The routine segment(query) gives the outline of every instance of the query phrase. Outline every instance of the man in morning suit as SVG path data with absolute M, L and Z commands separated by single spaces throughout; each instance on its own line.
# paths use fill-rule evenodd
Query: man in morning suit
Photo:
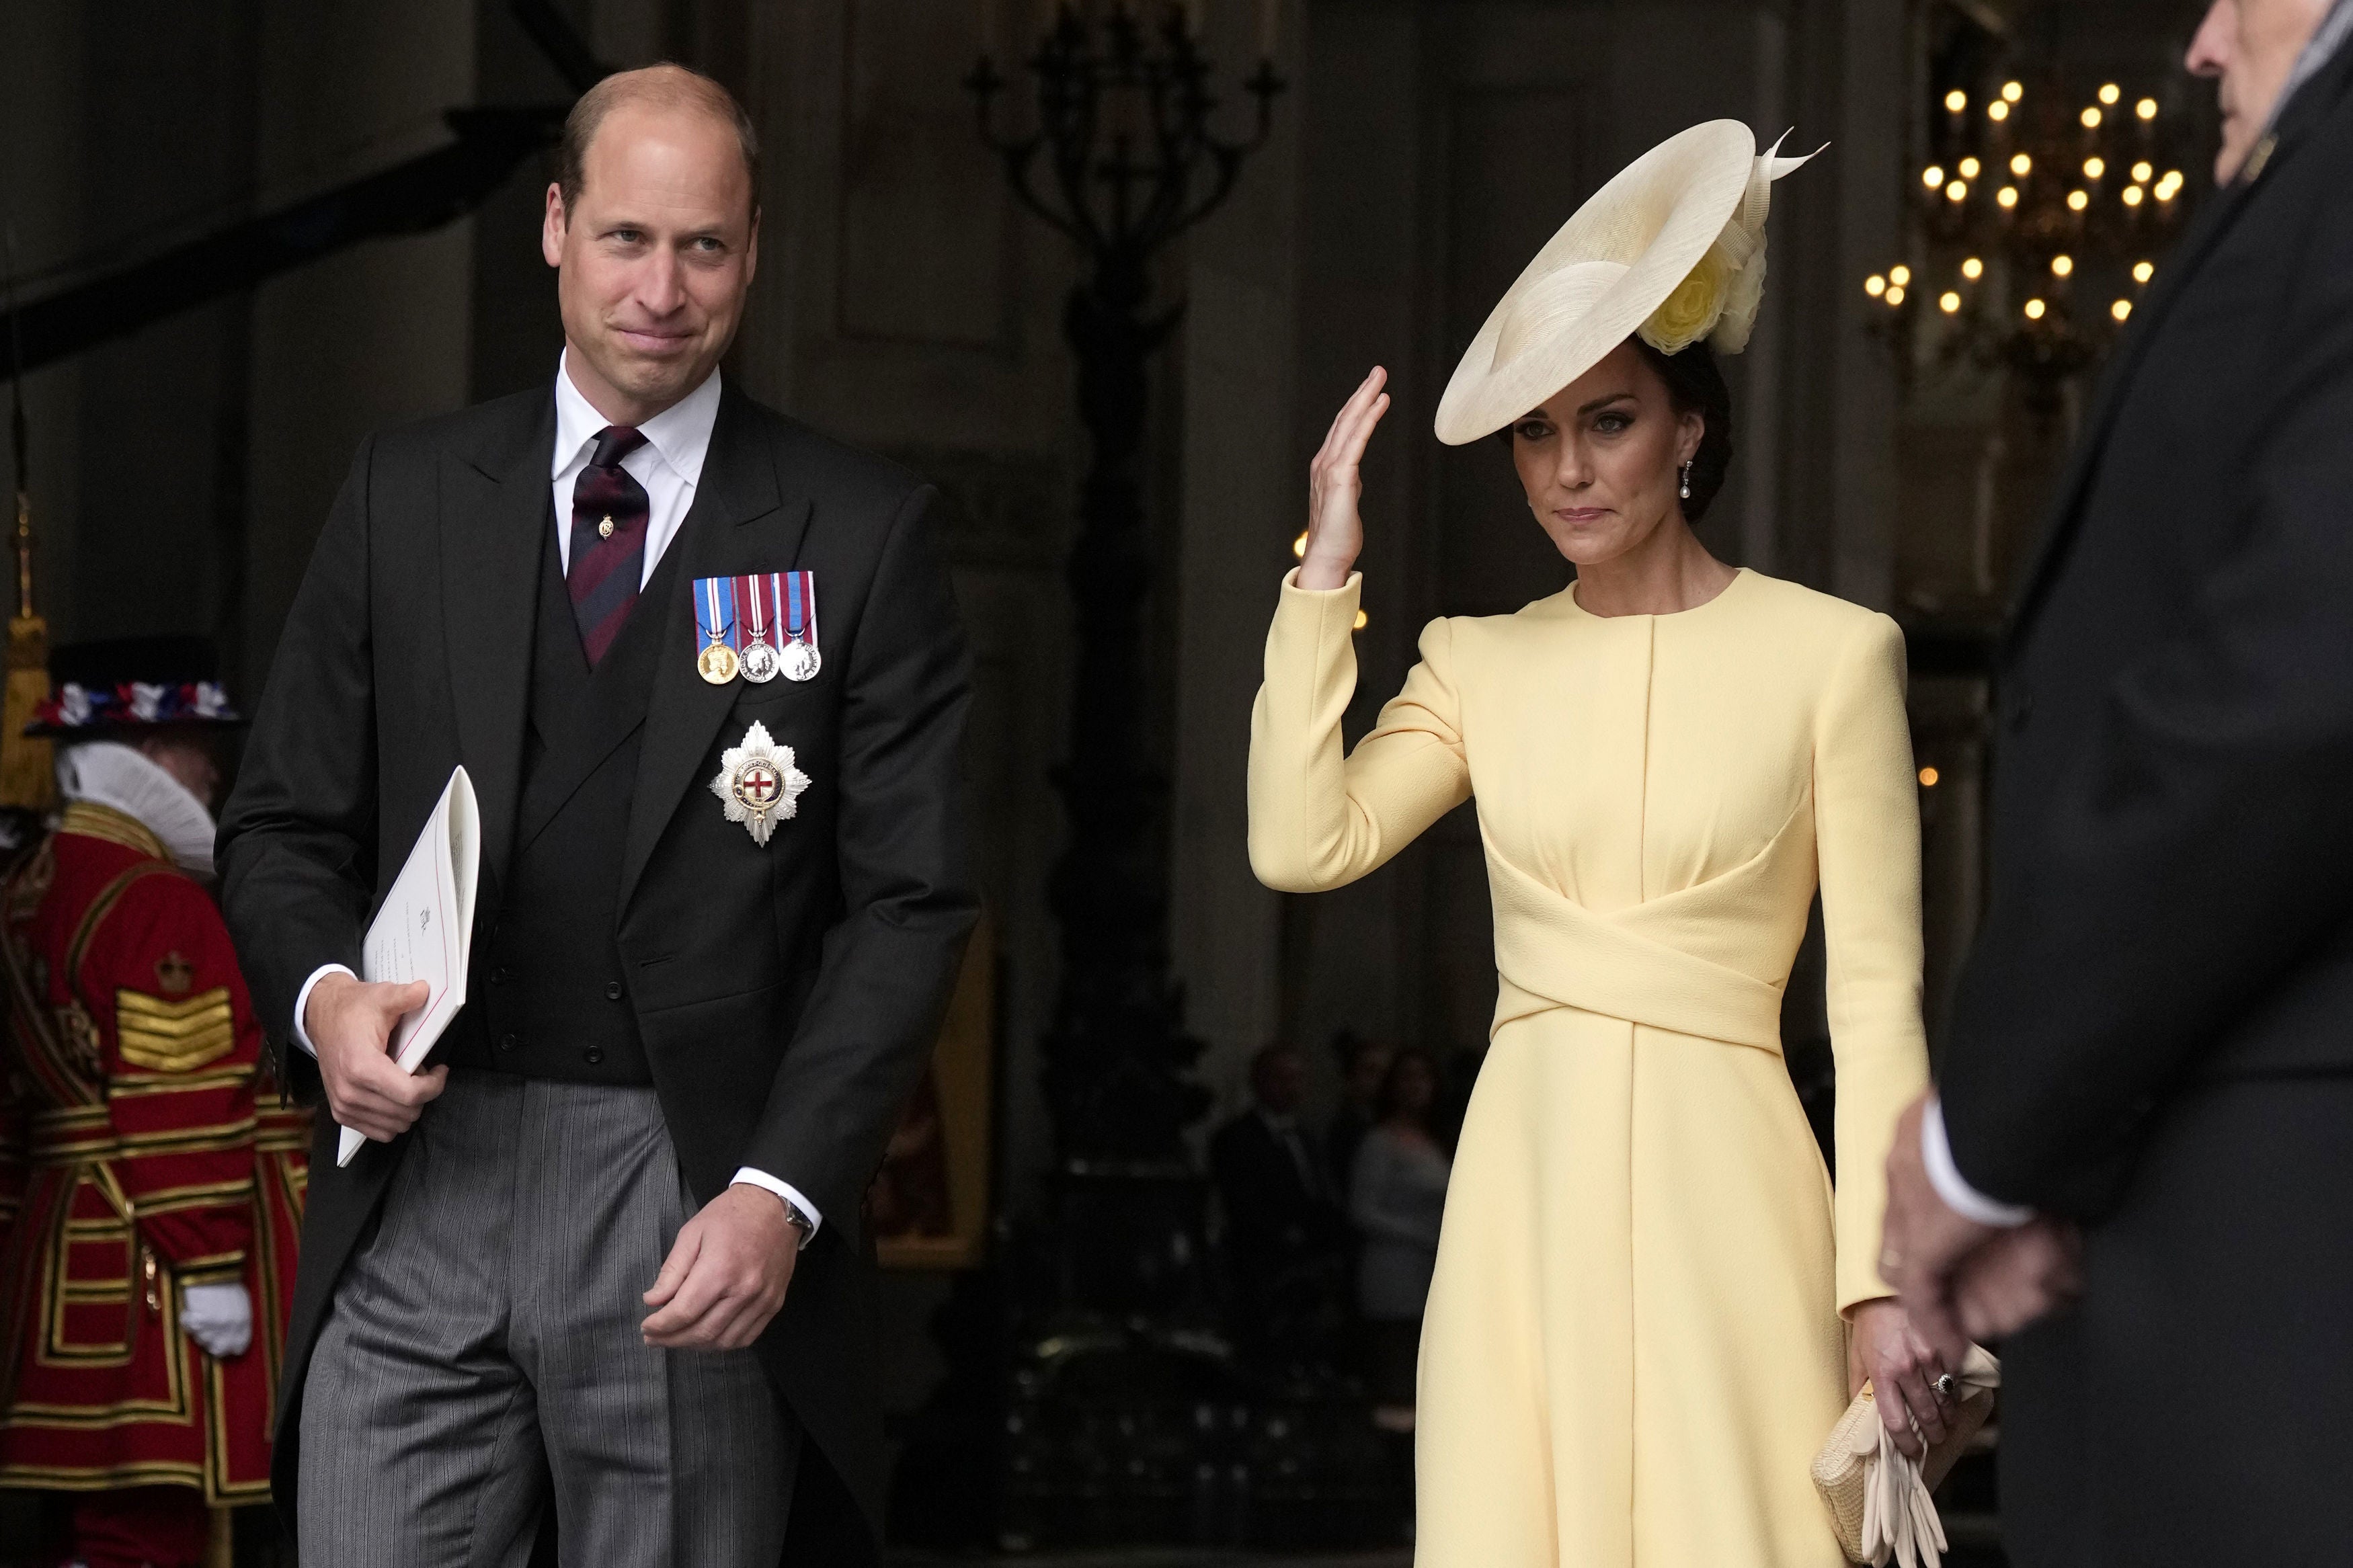
M 1935 1097 L 1912 1111 L 1892 1155 L 1887 1258 L 1909 1309 L 1945 1350 L 2006 1332 L 2001 1489 L 2007 1545 L 2021 1568 L 2344 1563 L 2353 1392 L 2353 0 L 2218 0 L 2190 50 L 2190 68 L 2218 78 L 2225 130 L 2216 193 L 2169 258 L 2118 352 L 2000 653 L 1989 914 L 1961 982 Z M 2081 1284 L 2073 1311 L 2045 1315 Z
M 286 627 L 222 837 L 227 909 L 263 1017 L 314 1052 L 333 1120 L 371 1139 L 345 1169 L 322 1119 L 275 1455 L 276 1492 L 308 1563 L 332 1568 L 521 1563 L 551 1502 L 565 1563 L 691 1567 L 871 1561 L 882 1476 L 860 1197 L 926 1055 L 977 906 L 967 868 L 958 759 L 968 673 L 931 489 L 752 403 L 718 374 L 757 260 L 756 149 L 749 121 L 718 85 L 676 67 L 610 77 L 572 110 L 543 226 L 567 342 L 552 385 L 369 439 L 328 520 Z M 366 921 L 459 764 L 480 801 L 481 878 L 466 1006 L 415 1078 L 386 1058 L 387 1031 L 425 991 L 357 980 Z

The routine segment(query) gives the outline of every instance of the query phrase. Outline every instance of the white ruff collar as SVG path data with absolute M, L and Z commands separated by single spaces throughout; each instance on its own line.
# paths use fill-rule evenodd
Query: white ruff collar
M 55 766 L 61 796 L 68 802 L 84 801 L 109 807 L 135 818 L 162 842 L 175 863 L 184 870 L 208 877 L 212 872 L 216 825 L 202 802 L 162 767 L 132 747 L 116 742 L 92 741 L 74 744 L 59 752 Z

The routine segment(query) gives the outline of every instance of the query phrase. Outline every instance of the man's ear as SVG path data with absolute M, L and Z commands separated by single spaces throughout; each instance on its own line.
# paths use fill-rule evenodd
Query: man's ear
M 546 190 L 542 241 L 543 261 L 550 267 L 561 267 L 567 219 L 561 185 L 552 181 Z

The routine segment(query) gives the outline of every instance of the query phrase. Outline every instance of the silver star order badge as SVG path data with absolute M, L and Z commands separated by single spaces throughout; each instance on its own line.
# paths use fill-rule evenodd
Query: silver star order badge
M 793 748 L 775 742 L 762 722 L 754 721 L 740 744 L 723 752 L 720 772 L 711 782 L 711 789 L 722 800 L 727 820 L 744 824 L 756 845 L 766 846 L 776 819 L 790 819 L 796 815 L 797 799 L 812 781 L 796 766 Z

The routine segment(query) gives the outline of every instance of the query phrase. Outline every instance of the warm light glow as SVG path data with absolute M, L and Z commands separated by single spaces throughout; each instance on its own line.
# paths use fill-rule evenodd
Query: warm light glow
M 1905 289 L 1900 286 L 1891 286 L 1886 291 L 1884 298 L 1887 304 L 1892 307 L 1901 306 L 1905 297 Z
M 1887 280 L 1883 276 L 1874 274 L 1867 278 L 1864 285 L 1865 292 L 1872 298 L 1876 299 L 1883 295 L 1888 287 Z
M 2129 207 L 2137 207 L 2143 204 L 2145 197 L 2145 191 L 2139 185 L 2132 185 L 2126 188 L 2122 195 L 2123 203 Z
M 2135 163 L 2131 170 L 2131 178 L 2135 183 L 2144 184 L 2150 183 L 2154 175 L 2154 165 L 2145 160 Z
M 2081 116 L 2081 121 L 2084 128 L 2095 130 L 2102 124 L 2104 118 L 2102 111 L 2097 106 L 2085 108 Z
M 2017 177 L 2023 178 L 2030 174 L 2032 167 L 2033 160 L 2030 154 L 2021 151 L 2011 158 L 2009 165 L 2011 173 Z
M 2070 193 L 2066 202 L 2071 210 L 2081 212 L 2086 209 L 2089 204 L 2089 195 L 2080 189 Z
M 2139 119 L 2145 121 L 2150 121 L 2157 118 L 2159 109 L 2158 101 L 2152 98 L 2142 98 L 2136 106 L 2136 111 Z
M 1360 609 L 1356 615 L 1353 625 L 1354 629 L 1360 631 L 1366 628 L 1368 624 L 1368 615 L 1364 611 Z
M 1308 534 L 1303 531 L 1293 541 L 1293 550 L 1295 558 L 1303 559 L 1308 542 Z
M 1924 787 L 1933 788 L 1937 784 L 1940 776 L 1937 770 L 1931 765 L 1921 769 L 1918 774 L 1919 783 Z
M 2111 312 L 2115 320 L 2120 322 L 2126 321 L 2130 315 L 2133 308 L 2130 300 L 2118 299 L 2111 307 Z
M 2099 89 L 2098 97 L 2103 105 L 2115 106 L 2121 100 L 2121 89 L 2116 83 L 2107 83 Z
M 1949 111 L 1960 114 L 1968 106 L 1968 96 L 1965 91 L 1956 89 L 1946 94 L 1945 105 Z
M 2013 104 L 2019 102 L 2022 97 L 2023 88 L 2021 83 L 2014 79 L 2006 83 L 2001 89 L 2001 95 L 2004 100 Z
M 1891 284 L 1897 287 L 1907 286 L 1912 279 L 1912 272 L 1907 265 L 1898 264 L 1890 268 L 1887 279 Z
M 2106 170 L 2105 160 L 2097 155 L 2086 160 L 2084 165 L 2084 173 L 2087 178 L 2095 181 L 2104 177 Z
M 1973 257 L 1964 260 L 1961 266 L 1961 272 L 1965 279 L 1973 281 L 1979 279 L 1984 273 L 1984 264 L 1981 259 Z
M 1997 200 L 2000 205 L 2005 209 L 2014 208 L 2018 205 L 2019 193 L 2013 186 L 2004 186 L 1998 192 Z
M 1967 182 L 1956 179 L 1946 186 L 1945 195 L 1948 201 L 1957 204 L 1964 201 L 1968 195 L 1968 188 Z
M 1938 189 L 1946 183 L 1946 173 L 1941 166 L 1933 164 L 1923 170 L 1922 178 L 1924 186 L 1931 190 Z
M 1968 156 L 1961 160 L 1957 167 L 1958 174 L 1965 179 L 1975 180 L 1981 172 L 1981 164 L 1978 159 L 1974 156 Z
M 2044 316 L 2048 308 L 2043 300 L 2038 298 L 2028 300 L 2023 308 L 2023 312 L 2029 321 L 2041 321 Z
M 2136 265 L 2131 272 L 2136 282 L 2146 285 L 2153 279 L 2155 268 L 2153 263 L 2146 259 Z
M 2050 266 L 2052 273 L 2056 277 L 2064 278 L 2071 276 L 2074 268 L 2074 264 L 2071 256 L 2060 253 L 2052 258 Z
M 1940 310 L 1948 315 L 1956 313 L 1959 310 L 1963 302 L 1962 297 L 1958 292 L 1948 290 L 1941 295 L 1938 301 Z
M 1988 105 L 1987 112 L 1989 119 L 1994 121 L 1999 122 L 2006 121 L 2009 116 L 2010 106 L 2005 101 L 1997 100 Z

